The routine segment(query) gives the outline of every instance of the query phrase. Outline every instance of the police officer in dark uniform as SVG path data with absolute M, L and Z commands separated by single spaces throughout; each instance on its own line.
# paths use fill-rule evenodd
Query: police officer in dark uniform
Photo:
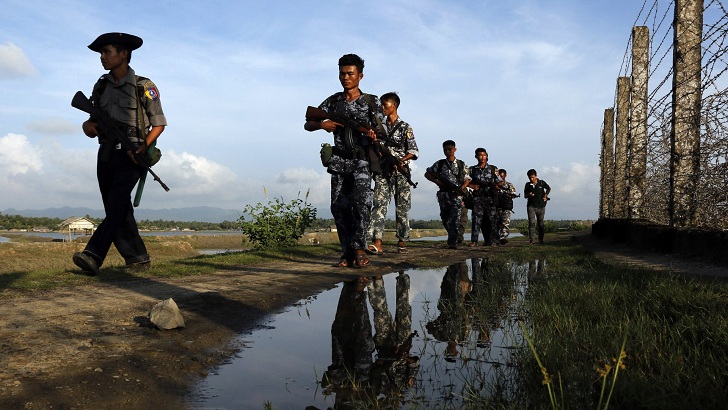
M 304 125 L 304 129 L 308 131 L 323 130 L 334 133 L 334 150 L 327 170 L 331 175 L 331 211 L 335 221 L 342 250 L 342 256 L 336 267 L 363 267 L 370 264 L 365 252 L 366 246 L 366 236 L 370 222 L 373 201 L 372 180 L 368 152 L 369 145 L 377 139 L 376 131 L 370 129 L 366 134 L 333 121 L 316 121 L 308 120 Z M 377 127 L 385 120 L 378 96 L 363 93 L 359 88 L 359 83 L 363 76 L 364 60 L 354 54 L 346 54 L 339 59 L 339 79 L 344 91 L 335 93 L 322 102 L 319 108 L 327 112 L 347 117 L 361 124 Z
M 119 144 L 106 146 L 113 143 L 100 136 L 93 118 L 82 123 L 83 132 L 90 138 L 99 137 L 100 146 L 97 161 L 97 177 L 106 217 L 91 237 L 83 252 L 73 254 L 73 261 L 85 274 L 96 275 L 113 243 L 129 267 L 133 269 L 147 269 L 151 263 L 144 243 L 139 234 L 133 211 L 131 193 L 145 169 L 137 163 L 131 152 L 124 151 Z M 110 72 L 102 76 L 95 85 L 90 99 L 94 105 L 108 113 L 110 117 L 128 126 L 127 135 L 139 154 L 143 153 L 155 142 L 166 126 L 166 119 L 163 113 L 158 89 L 152 81 L 143 77 L 138 77 L 129 65 L 133 51 L 142 45 L 142 38 L 124 33 L 105 33 L 99 37 L 87 47 L 99 53 L 102 66 Z

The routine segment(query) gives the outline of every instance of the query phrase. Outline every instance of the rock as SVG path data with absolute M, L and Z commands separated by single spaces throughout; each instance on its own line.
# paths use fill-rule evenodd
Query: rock
M 168 299 L 158 303 L 153 307 L 149 314 L 149 318 L 152 323 L 160 329 L 165 330 L 182 327 L 183 329 L 185 326 L 184 320 L 180 312 L 178 307 L 172 298 Z

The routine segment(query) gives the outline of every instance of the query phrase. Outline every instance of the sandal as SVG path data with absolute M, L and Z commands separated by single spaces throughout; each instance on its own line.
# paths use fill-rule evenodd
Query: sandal
M 357 251 L 356 256 L 356 258 L 354 262 L 354 267 L 361 268 L 369 265 L 370 261 L 363 250 L 359 251 Z
M 478 245 L 478 243 L 476 242 L 471 242 L 469 245 L 469 247 L 477 247 Z
M 374 244 L 370 244 L 368 247 L 368 251 L 372 254 L 377 255 L 382 255 L 383 253 L 383 251 L 379 250 Z
M 399 241 L 398 244 L 398 253 L 400 254 L 404 254 L 408 253 L 408 251 L 405 245 L 405 242 L 403 241 Z
M 349 265 L 349 264 L 347 260 L 348 259 L 342 258 L 339 262 L 331 266 L 336 267 L 348 267 Z

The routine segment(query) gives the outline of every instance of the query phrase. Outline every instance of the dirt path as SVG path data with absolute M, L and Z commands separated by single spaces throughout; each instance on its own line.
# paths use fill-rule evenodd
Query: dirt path
M 143 408 L 178 409 L 186 407 L 185 399 L 193 383 L 204 377 L 208 371 L 231 356 L 237 348 L 230 343 L 236 335 L 254 330 L 265 318 L 306 297 L 360 274 L 370 275 L 414 268 L 425 254 L 430 259 L 437 258 L 444 265 L 461 261 L 478 253 L 492 252 L 490 248 L 447 250 L 422 242 L 413 242 L 407 255 L 388 253 L 372 258 L 372 266 L 361 270 L 330 267 L 338 259 L 335 254 L 316 260 L 286 260 L 271 264 L 224 270 L 202 277 L 163 279 L 134 278 L 121 280 L 102 276 L 99 284 L 31 293 L 4 292 L 0 300 L 0 408 L 55 409 L 119 408 L 130 409 Z M 619 262 L 651 263 L 674 270 L 677 261 L 659 262 L 653 258 L 635 254 L 595 239 L 588 235 L 576 235 L 576 239 L 602 257 Z M 149 326 L 147 315 L 154 303 L 173 297 L 185 317 L 186 328 L 167 331 L 156 330 Z M 714 268 L 712 274 L 728 277 L 727 270 Z M 513 241 L 507 246 L 528 246 L 523 242 Z

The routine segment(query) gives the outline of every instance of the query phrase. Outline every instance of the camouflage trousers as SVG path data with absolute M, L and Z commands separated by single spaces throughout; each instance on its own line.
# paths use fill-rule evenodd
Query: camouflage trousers
M 380 357 L 391 357 L 400 345 L 406 341 L 412 330 L 412 313 L 409 299 L 410 279 L 409 275 L 400 272 L 396 280 L 396 307 L 394 321 L 388 306 L 383 279 L 381 276 L 371 278 L 367 286 L 369 301 L 372 308 L 375 333 L 374 338 L 375 345 Z
M 366 249 L 366 234 L 369 226 L 373 197 L 371 186 L 371 175 L 367 162 L 358 161 L 360 165 L 351 172 L 331 174 L 331 210 L 336 226 L 343 254 L 348 258 L 353 258 L 355 250 Z
M 499 228 L 498 235 L 501 241 L 508 238 L 510 231 L 510 223 L 512 211 L 498 208 L 498 224 Z
M 372 356 L 374 345 L 371 326 L 366 301 L 366 292 L 358 287 L 358 279 L 344 282 L 336 310 L 334 321 L 331 328 L 332 344 L 332 365 L 327 369 L 328 377 L 335 382 L 345 382 L 348 374 L 360 378 L 368 378 L 373 363 Z
M 491 197 L 474 197 L 474 203 L 471 217 L 472 221 L 471 242 L 477 244 L 481 231 L 483 236 L 485 245 L 488 245 L 499 242 L 498 233 L 498 209 L 494 206 Z
M 458 239 L 458 225 L 461 214 L 461 209 L 463 206 L 461 197 L 449 191 L 438 191 L 437 194 L 438 203 L 440 208 L 440 216 L 443 224 L 448 234 L 447 244 L 450 246 L 456 246 Z
M 410 229 L 408 215 L 411 205 L 411 196 L 410 187 L 405 177 L 398 172 L 394 172 L 390 176 L 376 175 L 374 177 L 375 184 L 373 198 L 373 206 L 371 218 L 371 225 L 369 229 L 369 237 L 373 239 L 377 239 L 381 240 L 383 238 L 386 215 L 387 215 L 389 203 L 394 196 L 395 208 L 395 214 L 397 238 L 401 241 L 405 241 L 409 240 Z

